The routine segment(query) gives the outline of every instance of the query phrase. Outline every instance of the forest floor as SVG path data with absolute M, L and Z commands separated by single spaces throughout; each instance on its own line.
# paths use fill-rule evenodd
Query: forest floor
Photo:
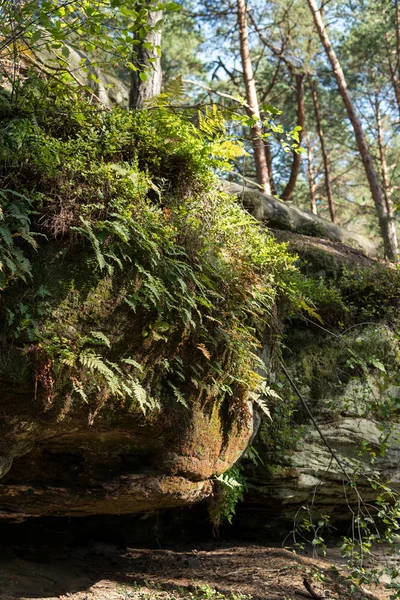
M 230 598 L 237 600 L 297 600 L 311 599 L 352 600 L 385 600 L 390 597 L 383 587 L 354 588 L 347 579 L 338 554 L 333 552 L 328 560 L 297 555 L 286 549 L 271 547 L 232 545 L 201 545 L 196 549 L 179 550 L 122 548 L 112 545 L 95 543 L 89 548 L 71 550 L 69 554 L 62 550 L 36 553 L 34 548 L 4 556 L 0 558 L 0 600 L 7 600 L 123 600 L 220 600 Z

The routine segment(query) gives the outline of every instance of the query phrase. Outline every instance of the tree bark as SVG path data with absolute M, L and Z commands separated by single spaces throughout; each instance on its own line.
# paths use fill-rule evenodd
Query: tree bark
M 325 143 L 325 139 L 323 131 L 319 103 L 314 81 L 310 78 L 309 80 L 313 103 L 318 136 L 320 141 L 321 153 L 323 161 L 325 190 L 327 198 L 329 211 L 332 222 L 335 222 L 336 218 L 335 209 L 331 185 L 329 161 Z
M 268 172 L 270 183 L 271 194 L 274 195 L 276 194 L 276 188 L 273 175 L 272 160 L 271 148 L 270 144 L 269 139 L 266 139 L 264 143 Z
M 240 50 L 243 73 L 243 77 L 245 86 L 247 103 L 249 107 L 248 112 L 256 121 L 251 130 L 256 171 L 257 182 L 266 194 L 271 194 L 271 187 L 268 169 L 266 154 L 262 137 L 263 129 L 260 117 L 260 113 L 255 83 L 249 48 L 248 35 L 248 29 L 246 9 L 246 0 L 237 0 L 237 19 L 239 28 Z
M 313 152 L 308 133 L 305 131 L 305 135 L 307 150 L 307 166 L 309 187 L 310 201 L 310 207 L 313 214 L 317 215 L 316 196 L 316 187 L 315 174 L 313 160 Z
M 299 147 L 301 144 L 305 120 L 304 90 L 304 73 L 295 74 L 296 84 L 297 110 L 297 125 L 301 127 L 299 134 Z M 293 151 L 293 158 L 289 180 L 281 196 L 282 200 L 286 201 L 289 200 L 294 190 L 301 163 L 301 155 Z
M 258 34 L 260 41 L 276 55 L 280 61 L 284 62 L 288 67 L 291 73 L 295 73 L 296 85 L 297 107 L 297 123 L 303 130 L 305 117 L 304 96 L 304 83 L 305 71 L 298 72 L 299 66 L 293 61 L 287 58 L 284 53 L 284 48 L 279 49 L 264 36 L 250 11 L 248 14 L 253 25 Z M 281 196 L 282 200 L 289 200 L 294 190 L 301 162 L 301 155 L 294 152 L 291 170 L 288 182 Z M 302 133 L 301 129 L 299 136 L 301 143 Z
M 378 144 L 380 165 L 383 184 L 383 190 L 388 216 L 389 234 L 392 240 L 392 244 L 395 249 L 396 254 L 398 254 L 398 245 L 394 209 L 391 197 L 392 191 L 390 184 L 389 174 L 387 166 L 383 135 L 383 130 L 379 99 L 377 92 L 375 95 L 375 112 L 377 127 L 377 138 Z
M 400 84 L 397 73 L 398 69 L 394 67 L 391 59 L 389 41 L 386 33 L 384 37 L 385 41 L 385 46 L 390 74 L 393 89 L 399 114 L 400 116 Z M 396 48 L 396 55 L 398 51 Z M 396 65 L 397 63 L 397 56 L 396 58 Z M 400 58 L 400 51 L 399 56 Z
M 396 34 L 396 76 L 395 80 L 396 84 L 396 90 L 395 88 L 396 97 L 399 109 L 400 111 L 400 18 L 399 1 L 395 0 L 395 12 Z
M 160 26 L 154 31 L 155 25 L 163 18 L 163 10 L 149 11 L 147 24 L 150 30 L 146 34 L 143 40 L 133 46 L 133 63 L 138 70 L 132 72 L 129 99 L 129 108 L 134 109 L 140 109 L 144 107 L 146 103 L 161 92 L 162 75 L 161 60 L 157 47 L 161 47 L 161 39 L 162 35 Z M 144 82 L 139 75 L 145 71 L 148 78 Z M 147 47 L 147 43 L 152 46 Z
M 389 260 L 398 261 L 398 254 L 392 238 L 390 234 L 389 222 L 389 218 L 384 198 L 378 178 L 360 120 L 357 115 L 348 90 L 346 80 L 341 66 L 327 34 L 324 23 L 317 5 L 316 0 L 307 0 L 309 6 L 313 16 L 314 22 L 322 44 L 329 60 L 343 101 L 350 121 L 353 128 L 358 149 L 363 163 L 372 197 L 374 202 L 380 229 L 384 244 L 385 255 Z

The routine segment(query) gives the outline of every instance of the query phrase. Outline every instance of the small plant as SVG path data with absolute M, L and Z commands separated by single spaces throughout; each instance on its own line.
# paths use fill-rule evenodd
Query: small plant
M 251 600 L 252 596 L 239 593 L 240 592 L 221 592 L 206 584 L 196 586 L 194 592 L 193 589 L 189 590 L 183 587 L 176 586 L 172 592 L 169 585 L 167 591 L 160 582 L 158 584 L 146 581 L 143 585 L 135 584 L 129 587 L 125 586 L 118 586 L 117 591 L 122 600 Z
M 234 466 L 227 472 L 214 478 L 214 489 L 208 505 L 209 515 L 215 531 L 218 531 L 218 527 L 226 520 L 231 525 L 235 513 L 238 502 L 242 501 L 246 485 L 240 466 Z

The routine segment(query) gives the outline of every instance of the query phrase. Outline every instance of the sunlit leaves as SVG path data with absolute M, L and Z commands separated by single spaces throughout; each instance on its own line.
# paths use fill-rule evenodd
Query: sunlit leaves
M 133 47 L 145 39 L 144 47 L 148 50 L 152 50 L 152 45 L 148 38 L 148 34 L 159 29 L 162 25 L 162 19 L 152 26 L 148 17 L 151 11 L 160 10 L 167 12 L 180 10 L 180 5 L 173 2 L 166 3 L 150 2 L 140 5 L 130 0 L 109 1 L 101 0 L 97 2 L 90 0 L 49 0 L 40 3 L 32 1 L 19 4 L 19 11 L 15 10 L 14 3 L 10 0 L 5 0 L 0 9 L 0 15 L 2 22 L 2 40 L 0 46 L 3 57 L 9 54 L 12 58 L 16 43 L 22 52 L 39 53 L 46 49 L 52 56 L 52 61 L 48 68 L 54 68 L 54 61 L 58 61 L 57 70 L 64 69 L 68 72 L 68 59 L 72 48 L 84 53 L 89 57 L 91 67 L 99 66 L 111 59 L 114 65 L 123 65 L 133 70 L 137 69 L 132 62 Z M 86 59 L 82 68 L 88 69 L 88 63 Z M 56 54 L 61 48 L 61 56 Z

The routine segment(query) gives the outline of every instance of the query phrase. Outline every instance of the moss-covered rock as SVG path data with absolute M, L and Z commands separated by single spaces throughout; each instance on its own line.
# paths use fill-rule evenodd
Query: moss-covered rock
M 304 521 L 313 518 L 315 525 L 325 514 L 336 524 L 350 521 L 363 511 L 367 503 L 375 516 L 373 505 L 379 495 L 385 497 L 385 484 L 400 491 L 400 358 L 398 308 L 400 297 L 400 275 L 398 269 L 362 255 L 342 245 L 287 233 L 277 236 L 290 242 L 288 246 L 298 253 L 298 266 L 306 277 L 311 307 L 301 318 L 295 317 L 286 322 L 282 358 L 289 377 L 276 363 L 270 365 L 272 381 L 281 398 L 270 403 L 272 420 L 263 419 L 255 445 L 259 458 L 257 466 L 247 460 L 245 470 L 249 488 L 241 516 L 250 528 L 284 528 L 301 527 Z M 315 529 L 310 526 L 309 534 L 314 535 Z
M 0 512 L 5 516 L 134 512 L 194 502 L 210 494 L 211 480 L 231 467 L 245 450 L 254 430 L 250 397 L 256 397 L 261 378 L 255 371 L 257 351 L 267 326 L 273 321 L 275 300 L 293 263 L 284 246 L 260 230 L 256 222 L 229 196 L 220 192 L 212 167 L 222 164 L 215 156 L 217 145 L 189 123 L 165 109 L 131 112 L 120 109 L 102 110 L 77 97 L 63 97 L 61 89 L 32 78 L 27 80 L 16 105 L 6 92 L 0 92 L 0 121 L 4 124 L 0 149 L 0 181 L 3 187 L 0 259 L 1 314 L 0 381 Z

